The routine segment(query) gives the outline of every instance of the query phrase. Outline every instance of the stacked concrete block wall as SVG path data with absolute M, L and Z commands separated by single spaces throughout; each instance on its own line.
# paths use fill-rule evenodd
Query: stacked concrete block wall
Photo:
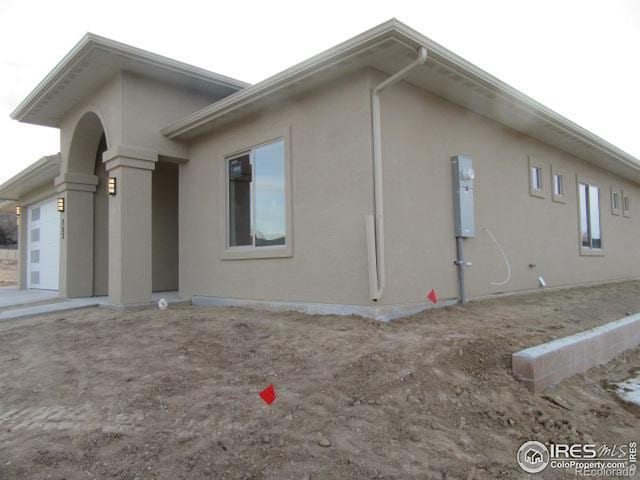
M 512 369 L 514 377 L 522 382 L 533 392 L 539 392 L 573 375 L 585 372 L 591 368 L 608 362 L 621 353 L 640 345 L 640 313 L 567 337 L 526 349 L 512 355 Z

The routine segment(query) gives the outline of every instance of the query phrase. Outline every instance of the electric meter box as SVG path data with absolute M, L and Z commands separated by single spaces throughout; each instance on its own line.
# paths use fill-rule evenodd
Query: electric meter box
M 452 167 L 453 190 L 454 200 L 454 224 L 456 237 L 475 237 L 474 207 L 474 185 L 475 173 L 473 169 L 471 157 L 462 155 L 451 157 Z

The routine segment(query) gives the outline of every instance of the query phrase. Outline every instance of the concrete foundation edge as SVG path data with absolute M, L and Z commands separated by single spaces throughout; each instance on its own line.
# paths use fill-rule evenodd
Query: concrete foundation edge
M 354 315 L 386 322 L 392 320 L 409 316 L 431 308 L 443 307 L 457 304 L 457 299 L 445 300 L 441 301 L 436 304 L 426 303 L 403 305 L 365 306 L 358 305 L 336 304 L 256 300 L 194 295 L 192 299 L 193 305 L 210 306 L 229 306 L 274 311 L 294 311 L 314 315 L 340 315 L 345 316 Z

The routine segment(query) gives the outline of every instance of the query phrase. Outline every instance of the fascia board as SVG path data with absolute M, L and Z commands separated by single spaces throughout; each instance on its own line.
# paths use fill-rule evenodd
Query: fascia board
M 27 182 L 40 179 L 39 183 L 43 184 L 50 180 L 52 181 L 59 174 L 60 160 L 60 154 L 49 156 L 43 157 L 9 179 L 0 186 L 0 199 L 9 200 L 18 200 L 11 195 L 7 195 L 7 191 L 18 188 Z
M 103 50 L 134 61 L 144 63 L 202 81 L 212 83 L 232 89 L 242 89 L 248 87 L 247 83 L 181 62 L 100 36 L 88 32 L 16 108 L 10 115 L 11 119 L 20 120 L 24 119 L 34 105 L 53 92 L 60 82 L 70 73 L 95 49 Z
M 640 160 L 543 105 L 476 66 L 396 19 L 392 19 L 345 42 L 246 89 L 238 92 L 196 112 L 163 129 L 161 133 L 169 138 L 178 138 L 209 122 L 220 118 L 255 101 L 278 92 L 291 83 L 298 82 L 320 71 L 356 55 L 380 42 L 391 39 L 412 49 L 422 45 L 428 49 L 430 59 L 447 66 L 460 75 L 486 88 L 496 95 L 513 104 L 545 123 L 550 124 L 587 144 L 623 165 L 640 173 Z

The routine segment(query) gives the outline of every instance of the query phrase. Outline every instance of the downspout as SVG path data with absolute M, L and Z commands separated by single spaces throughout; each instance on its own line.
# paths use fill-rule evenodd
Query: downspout
M 366 224 L 369 271 L 369 284 L 370 296 L 373 301 L 377 301 L 382 298 L 385 288 L 384 237 L 383 214 L 383 189 L 382 166 L 381 125 L 380 95 L 382 91 L 403 79 L 410 71 L 426 62 L 427 58 L 427 48 L 420 46 L 418 50 L 418 58 L 373 89 L 372 96 L 372 130 L 373 152 L 373 170 L 374 182 L 373 186 L 374 198 L 373 215 L 366 215 Z

